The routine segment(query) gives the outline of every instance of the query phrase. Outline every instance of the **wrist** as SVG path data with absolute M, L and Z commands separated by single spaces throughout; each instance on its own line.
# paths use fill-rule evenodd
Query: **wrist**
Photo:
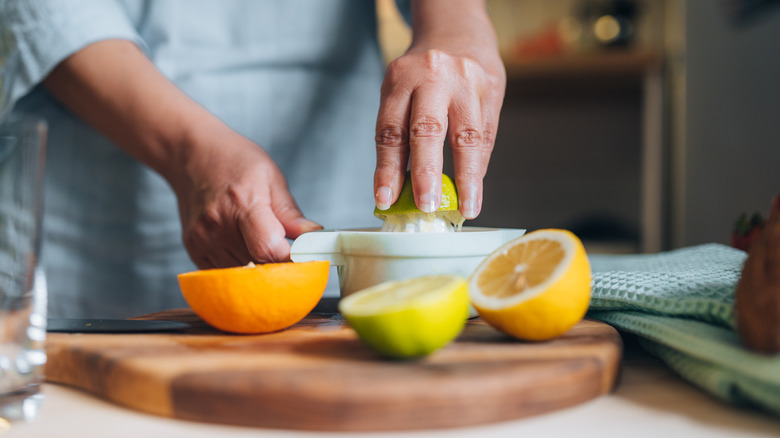
M 412 18 L 413 38 L 412 45 L 426 45 L 432 43 L 437 45 L 448 44 L 457 47 L 463 44 L 470 44 L 477 42 L 482 45 L 497 45 L 497 39 L 487 12 L 485 2 L 477 0 L 419 0 L 412 3 Z
M 215 165 L 220 146 L 232 141 L 231 137 L 237 134 L 231 130 L 218 119 L 200 107 L 178 112 L 172 119 L 170 125 L 161 127 L 157 132 L 155 142 L 159 143 L 159 149 L 165 152 L 158 156 L 159 161 L 149 166 L 162 175 L 177 192 L 185 187 L 191 187 L 198 174 L 207 171 L 210 165 Z
M 505 77 L 504 67 L 499 50 L 497 37 L 490 21 L 484 1 L 470 0 L 419 0 L 412 3 L 413 39 L 408 53 L 417 53 L 433 50 L 438 50 L 456 56 L 467 57 L 477 62 L 490 73 L 498 77 Z

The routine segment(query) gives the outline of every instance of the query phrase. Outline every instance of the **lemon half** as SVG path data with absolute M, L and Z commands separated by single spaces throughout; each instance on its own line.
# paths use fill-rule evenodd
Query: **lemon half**
M 408 171 L 403 186 L 397 201 L 386 210 L 375 208 L 374 215 L 384 221 L 383 231 L 439 232 L 449 232 L 459 230 L 465 220 L 459 212 L 457 191 L 455 185 L 449 176 L 442 174 L 442 200 L 440 208 L 434 213 L 424 213 L 415 205 L 411 175 Z
M 591 273 L 589 261 L 581 241 L 572 232 L 555 229 L 545 229 L 529 233 L 504 245 L 486 257 L 470 276 L 469 283 L 471 301 L 481 318 L 499 330 L 516 338 L 528 340 L 544 340 L 556 337 L 566 332 L 584 317 L 589 305 L 591 294 Z
M 380 354 L 389 358 L 406 359 L 425 356 L 439 349 L 457 337 L 464 327 L 469 311 L 469 300 L 467 279 L 456 275 L 435 275 L 382 283 L 357 292 L 342 299 L 339 304 L 339 310 L 363 342 Z

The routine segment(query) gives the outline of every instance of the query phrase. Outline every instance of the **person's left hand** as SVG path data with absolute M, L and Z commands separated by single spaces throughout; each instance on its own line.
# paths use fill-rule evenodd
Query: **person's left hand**
M 473 219 L 480 213 L 482 202 L 482 184 L 494 144 L 506 83 L 506 73 L 498 51 L 494 33 L 480 2 L 469 0 L 460 10 L 458 5 L 449 5 L 442 9 L 433 8 L 433 3 L 421 2 L 413 9 L 415 41 L 406 53 L 389 64 L 381 91 L 381 100 L 376 129 L 377 164 L 374 181 L 375 202 L 380 211 L 389 208 L 399 195 L 406 174 L 407 162 L 410 162 L 415 202 L 422 212 L 434 212 L 441 206 L 441 178 L 443 163 L 443 145 L 446 138 L 452 150 L 455 183 L 458 190 L 460 212 L 465 219 Z M 472 5 L 480 6 L 481 10 L 469 11 Z M 461 19 L 469 20 L 459 25 Z

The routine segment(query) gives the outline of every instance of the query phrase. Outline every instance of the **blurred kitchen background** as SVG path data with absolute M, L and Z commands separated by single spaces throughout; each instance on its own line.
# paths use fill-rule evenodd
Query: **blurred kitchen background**
M 734 221 L 742 213 L 767 215 L 772 197 L 780 191 L 780 0 L 488 0 L 488 4 L 507 68 L 508 84 L 499 130 L 485 185 L 484 209 L 479 218 L 468 225 L 523 228 L 564 227 L 578 234 L 591 252 L 652 252 L 709 242 L 728 243 Z M 381 41 L 387 62 L 403 53 L 412 38 L 392 0 L 377 0 Z M 451 163 L 445 162 L 445 172 L 451 173 Z

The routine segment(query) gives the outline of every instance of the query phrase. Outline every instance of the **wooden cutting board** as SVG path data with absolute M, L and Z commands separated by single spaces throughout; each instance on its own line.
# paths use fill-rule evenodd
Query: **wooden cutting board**
M 313 314 L 289 329 L 268 335 L 231 335 L 212 329 L 186 308 L 147 316 L 142 318 L 190 322 L 190 328 L 177 333 L 131 334 L 99 334 L 49 333 L 47 340 L 47 380 L 77 387 L 125 406 L 157 415 L 199 421 L 276 428 L 332 431 L 421 429 L 465 426 L 514 419 L 572 406 L 610 392 L 615 383 L 622 351 L 620 337 L 614 329 L 600 322 L 584 320 L 561 338 L 546 342 L 523 342 L 508 338 L 479 319 L 469 321 L 459 339 L 425 359 L 413 361 L 387 361 L 366 348 L 338 314 Z

